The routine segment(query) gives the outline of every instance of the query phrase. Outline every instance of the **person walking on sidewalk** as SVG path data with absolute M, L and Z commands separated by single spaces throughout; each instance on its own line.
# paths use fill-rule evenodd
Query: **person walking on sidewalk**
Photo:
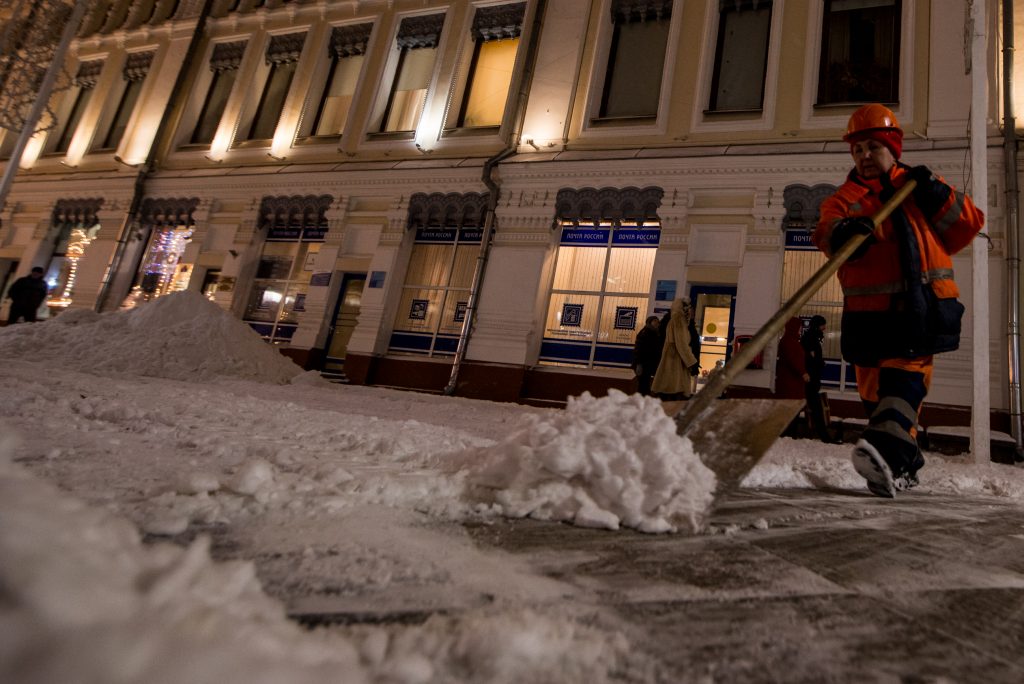
M 844 296 L 841 330 L 841 355 L 855 366 L 858 391 L 870 420 L 852 452 L 852 462 L 872 493 L 886 498 L 916 484 L 924 460 L 915 439 L 918 414 L 931 382 L 934 354 L 958 349 L 963 309 L 953 274 L 951 255 L 965 248 L 984 226 L 984 215 L 969 198 L 924 167 L 901 164 L 903 132 L 894 113 L 881 104 L 868 104 L 857 109 L 850 117 L 844 140 L 849 144 L 854 165 L 845 182 L 821 204 L 814 240 L 820 250 L 831 256 L 856 234 L 869 236 L 837 273 Z M 911 178 L 918 184 L 912 193 L 876 230 L 870 217 Z
M 8 318 L 8 326 L 17 323 L 19 318 L 24 318 L 25 322 L 35 322 L 37 318 L 37 311 L 45 300 L 48 293 L 48 289 L 43 277 L 45 271 L 40 267 L 33 267 L 29 275 L 16 279 L 9 289 L 7 295 L 12 301 Z
M 807 414 L 813 431 L 823 443 L 838 443 L 829 433 L 824 402 L 821 393 L 821 381 L 825 364 L 823 356 L 823 342 L 826 319 L 819 315 L 815 315 L 810 319 L 809 326 L 802 336 L 800 342 L 803 352 L 805 370 L 803 376 Z
M 658 316 L 648 316 L 644 327 L 640 330 L 635 339 L 633 362 L 632 366 L 637 379 L 639 394 L 646 396 L 651 396 L 651 384 L 660 361 L 663 346 L 663 342 L 659 330 L 660 325 Z
M 691 349 L 689 326 L 691 315 L 690 301 L 684 297 L 673 302 L 670 313 L 670 319 L 665 331 L 665 341 L 660 361 L 652 385 L 652 391 L 666 400 L 678 400 L 687 398 L 692 395 L 692 379 L 699 371 L 699 364 Z

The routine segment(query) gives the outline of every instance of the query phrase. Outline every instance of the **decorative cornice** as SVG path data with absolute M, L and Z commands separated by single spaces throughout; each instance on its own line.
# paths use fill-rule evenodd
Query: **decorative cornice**
M 630 221 L 657 220 L 660 205 L 664 192 L 660 187 L 651 186 L 642 189 L 634 187 L 618 188 L 607 187 L 599 189 L 588 187 L 577 189 L 566 188 L 558 191 L 555 214 L 558 219 L 571 221 L 582 220 L 626 220 Z
M 482 226 L 488 199 L 488 193 L 479 193 L 475 192 L 457 193 L 415 193 L 409 198 L 408 215 L 408 227 L 415 228 L 431 226 L 435 227 L 440 226 L 445 227 Z
M 104 60 L 99 59 L 84 61 L 80 63 L 76 74 L 73 80 L 74 85 L 80 88 L 94 88 L 96 85 L 104 64 Z
M 487 41 L 520 37 L 526 6 L 525 2 L 502 5 L 476 8 L 471 33 L 474 40 Z
M 193 213 L 200 204 L 199 198 L 195 197 L 187 198 L 181 197 L 179 198 L 148 198 L 144 199 L 137 215 L 138 221 L 144 225 L 191 225 L 193 221 Z
M 144 80 L 150 69 L 156 50 L 151 51 L 128 53 L 123 71 L 123 76 L 126 81 L 139 81 Z
M 306 36 L 306 32 L 296 32 L 287 34 L 271 36 L 266 52 L 265 58 L 268 65 L 293 63 L 299 61 Z
M 396 39 L 397 46 L 403 49 L 430 48 L 437 47 L 444 22 L 445 16 L 444 12 L 432 15 L 408 17 L 402 19 Z
M 783 203 L 786 211 L 781 224 L 783 229 L 812 229 L 817 223 L 819 216 L 819 208 L 822 201 L 830 196 L 836 191 L 837 187 L 829 184 L 819 184 L 812 186 L 801 184 L 791 184 L 785 187 L 783 194 Z
M 365 54 L 370 35 L 374 25 L 368 22 L 359 24 L 334 27 L 331 33 L 328 49 L 332 57 L 343 58 Z
M 215 72 L 233 70 L 237 70 L 241 63 L 247 44 L 247 40 L 240 40 L 223 43 L 219 43 L 214 46 L 209 64 L 209 68 Z
M 325 213 L 330 207 L 333 200 L 332 196 L 327 194 L 316 195 L 269 196 L 262 198 L 259 209 L 260 225 L 287 225 L 293 216 L 302 216 L 305 224 L 312 223 L 308 220 L 311 215 L 316 217 L 316 224 L 325 220 Z
M 98 220 L 97 215 L 104 203 L 104 198 L 93 197 L 91 198 L 61 199 L 56 202 L 52 214 L 53 224 L 95 224 Z
M 612 21 L 621 23 L 638 22 L 667 19 L 671 17 L 673 0 L 613 0 L 611 8 Z

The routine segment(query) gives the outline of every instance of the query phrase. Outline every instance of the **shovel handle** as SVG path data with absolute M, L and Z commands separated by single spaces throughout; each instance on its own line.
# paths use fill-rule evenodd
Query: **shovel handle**
M 866 233 L 851 238 L 838 250 L 825 263 L 757 332 L 725 365 L 719 372 L 714 374 L 704 388 L 688 401 L 685 410 L 676 417 L 678 435 L 684 434 L 694 419 L 722 394 L 731 383 L 784 327 L 786 322 L 795 315 L 818 290 L 827 282 L 861 245 L 868 238 Z M 871 218 L 876 230 L 917 186 L 913 179 L 909 179 Z

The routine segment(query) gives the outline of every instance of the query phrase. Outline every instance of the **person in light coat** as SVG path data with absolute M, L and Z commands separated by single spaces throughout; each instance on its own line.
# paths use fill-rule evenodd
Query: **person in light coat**
M 692 316 L 692 308 L 688 298 L 681 298 L 672 303 L 669 322 L 665 331 L 665 341 L 659 365 L 652 384 L 651 390 L 663 399 L 672 400 L 687 398 L 692 395 L 692 378 L 699 370 L 699 365 L 691 347 L 691 335 L 688 327 Z

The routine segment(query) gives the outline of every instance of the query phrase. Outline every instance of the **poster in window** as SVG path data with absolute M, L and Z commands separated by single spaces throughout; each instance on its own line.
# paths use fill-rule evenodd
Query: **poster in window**
M 620 330 L 634 330 L 636 326 L 638 307 L 616 307 L 614 328 Z
M 424 299 L 413 299 L 411 305 L 409 315 L 409 320 L 425 320 L 427 313 L 429 301 Z
M 576 304 L 564 303 L 561 318 L 561 325 L 568 327 L 580 327 L 582 322 L 582 317 L 584 306 L 583 304 Z
M 468 302 L 462 301 L 457 301 L 454 314 L 454 322 L 464 322 L 466 317 L 466 313 L 468 305 Z
M 293 312 L 305 312 L 305 305 L 306 293 L 297 293 L 295 297 L 294 304 L 292 308 Z

